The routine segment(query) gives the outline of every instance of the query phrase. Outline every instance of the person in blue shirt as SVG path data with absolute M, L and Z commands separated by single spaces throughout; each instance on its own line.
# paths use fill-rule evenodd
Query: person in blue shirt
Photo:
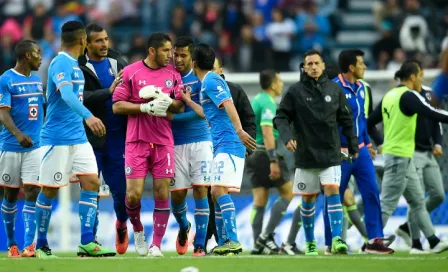
M 341 165 L 341 172 L 340 195 L 343 203 L 343 197 L 349 181 L 352 175 L 355 177 L 358 187 L 363 199 L 365 212 L 365 221 L 367 230 L 366 245 L 365 252 L 380 254 L 390 254 L 394 252 L 383 243 L 383 225 L 381 217 L 381 209 L 379 197 L 379 190 L 376 178 L 375 168 L 371 156 L 374 151 L 368 135 L 364 110 L 366 94 L 364 84 L 358 80 L 363 78 L 366 67 L 363 60 L 364 52 L 360 50 L 343 50 L 339 56 L 339 67 L 342 73 L 332 80 L 339 85 L 349 104 L 353 115 L 354 128 L 360 150 L 359 155 L 352 163 L 348 161 L 343 161 Z M 326 245 L 331 247 L 331 232 L 327 209 L 325 209 L 325 214 L 324 218 L 326 234 Z M 340 132 L 342 153 L 347 149 L 347 138 Z
M 445 102 L 445 101 L 448 97 L 448 49 L 447 49 L 442 53 L 441 60 L 441 72 L 434 80 L 432 85 L 433 93 L 434 94 L 436 99 L 432 100 L 440 103 Z
M 212 187 L 211 192 L 215 205 L 217 234 L 220 234 L 218 246 L 214 249 L 214 253 L 221 255 L 232 253 L 236 254 L 243 251 L 237 236 L 236 227 L 236 219 L 235 206 L 229 194 L 229 190 L 235 191 L 239 191 L 242 180 L 244 168 L 246 150 L 245 145 L 249 150 L 254 150 L 256 146 L 255 140 L 249 134 L 243 130 L 227 84 L 218 74 L 211 72 L 215 61 L 215 53 L 212 47 L 206 44 L 201 43 L 196 46 L 193 52 L 193 69 L 195 74 L 202 83 L 199 95 L 203 111 L 210 126 L 214 152 L 214 156 L 209 175 Z M 211 162 L 204 162 L 205 165 Z
M 30 40 L 23 40 L 15 46 L 16 63 L 15 67 L 5 72 L 0 78 L 0 121 L 3 126 L 0 131 L 0 186 L 4 187 L 4 195 L 1 212 L 7 237 L 8 257 L 33 257 L 35 253 L 34 239 L 36 230 L 35 213 L 36 198 L 40 190 L 38 186 L 40 147 L 39 134 L 43 123 L 44 115 L 43 106 L 44 102 L 43 95 L 43 85 L 40 77 L 31 73 L 38 70 L 42 62 L 41 51 L 37 44 Z M 25 201 L 22 211 L 22 215 L 25 226 L 25 243 L 21 255 L 15 237 L 15 227 L 17 211 L 17 199 L 22 184 L 25 192 Z
M 95 24 L 91 24 L 86 27 L 87 41 L 87 49 L 85 54 L 80 56 L 78 60 L 81 69 L 85 78 L 84 93 L 84 105 L 105 124 L 107 131 L 107 135 L 100 137 L 91 132 L 85 125 L 87 138 L 93 148 L 98 166 L 98 174 L 101 174 L 103 179 L 106 184 L 100 187 L 99 196 L 106 196 L 110 193 L 112 194 L 114 210 L 117 218 L 115 225 L 116 233 L 115 246 L 118 254 L 123 254 L 127 251 L 128 245 L 128 236 L 126 223 L 128 218 L 125 205 L 126 185 L 124 158 L 125 143 L 127 120 L 127 116 L 119 115 L 115 115 L 112 110 L 112 95 L 116 87 L 121 81 L 122 69 L 126 66 L 126 62 L 122 58 L 120 52 L 109 48 L 109 39 L 106 30 L 100 26 Z M 94 234 L 96 236 L 99 222 L 98 217 L 99 213 L 97 210 L 97 217 L 95 221 Z
M 82 185 L 79 204 L 79 216 L 81 223 L 81 240 L 78 249 L 78 255 L 95 256 L 114 256 L 116 253 L 95 242 L 94 233 L 94 222 L 96 218 L 98 192 L 100 185 L 97 166 L 93 150 L 87 139 L 83 122 L 98 136 L 103 136 L 106 132 L 104 124 L 89 111 L 83 104 L 84 77 L 77 60 L 80 55 L 84 53 L 86 46 L 86 33 L 83 24 L 77 21 L 69 21 L 63 25 L 61 38 L 62 42 L 61 51 L 51 62 L 48 70 L 47 91 L 46 95 L 48 104 L 46 120 L 41 131 L 41 161 L 39 177 L 39 184 L 42 188 L 36 202 L 36 224 L 38 225 L 36 258 L 55 258 L 48 244 L 47 235 L 52 209 L 52 203 L 57 194 L 60 187 L 66 186 L 73 177 L 77 177 Z
M 184 36 L 177 38 L 174 47 L 174 62 L 176 70 L 181 74 L 184 88 L 186 92 L 182 95 L 186 104 L 184 113 L 175 114 L 172 123 L 172 127 L 175 146 L 175 153 L 176 175 L 172 180 L 170 188 L 171 194 L 171 203 L 173 214 L 179 225 L 179 230 L 178 237 L 176 241 L 176 249 L 178 254 L 182 255 L 186 253 L 188 249 L 188 236 L 191 224 L 187 220 L 187 210 L 186 197 L 188 189 L 193 189 L 193 194 L 195 201 L 195 208 L 194 217 L 196 227 L 193 256 L 204 256 L 206 253 L 205 246 L 206 234 L 210 212 L 207 194 L 211 181 L 208 175 L 210 164 L 213 160 L 213 146 L 209 127 L 199 103 L 199 94 L 201 87 L 201 83 L 196 75 L 194 75 L 192 68 L 192 54 L 194 47 L 194 42 L 192 38 Z M 191 108 L 196 108 L 202 114 L 198 114 Z

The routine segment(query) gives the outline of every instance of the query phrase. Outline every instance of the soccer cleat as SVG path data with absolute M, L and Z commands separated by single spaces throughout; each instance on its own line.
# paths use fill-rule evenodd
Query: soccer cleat
M 199 245 L 200 246 L 195 246 L 194 251 L 192 255 L 192 256 L 197 257 L 201 257 L 206 255 L 206 253 L 204 247 Z
M 19 252 L 19 250 L 17 246 L 18 245 L 12 245 L 12 246 L 8 248 L 8 258 L 20 258 L 21 256 Z
M 417 248 L 412 247 L 409 253 L 409 254 L 414 255 L 418 255 L 431 254 L 431 252 L 429 251 Z
M 435 247 L 431 248 L 430 252 L 431 251 L 433 253 L 438 254 L 448 250 L 448 243 L 444 241 L 439 241 L 439 242 Z
M 126 253 L 128 247 L 129 241 L 128 236 L 127 227 L 119 229 L 116 229 L 116 237 L 115 244 L 116 250 L 118 254 L 122 254 Z
M 306 242 L 306 246 L 305 255 L 310 256 L 317 256 L 318 254 L 316 241 L 315 240 L 311 242 Z
M 185 230 L 179 230 L 176 242 L 176 250 L 179 255 L 184 255 L 188 250 L 188 236 L 191 228 L 191 224 L 192 223 L 188 222 L 188 229 L 184 231 Z
M 373 243 L 367 243 L 365 250 L 366 253 L 375 254 L 393 254 L 394 252 L 394 250 L 390 248 L 387 247 L 380 238 L 375 238 L 377 239 L 374 239 Z
M 263 237 L 263 235 L 261 235 L 257 238 L 256 242 L 257 246 L 268 250 L 268 254 L 271 255 L 279 254 L 280 249 L 276 243 L 274 239 L 274 233 L 272 233 L 267 236 L 268 237 Z
M 388 247 L 395 241 L 396 237 L 395 235 L 389 235 L 391 236 L 381 238 L 381 239 L 386 247 Z
M 36 254 L 36 258 L 45 259 L 53 259 L 58 257 L 54 255 L 53 255 L 50 248 L 48 246 L 44 246 L 44 247 L 37 249 Z
M 335 254 L 347 254 L 348 248 L 348 247 L 345 242 L 345 241 L 342 240 L 341 237 L 337 236 L 332 239 L 332 253 Z
M 366 244 L 365 242 L 359 250 L 358 254 L 367 254 L 366 250 L 367 246 L 367 242 Z
M 300 255 L 305 253 L 298 249 L 296 243 L 288 244 L 290 243 L 282 243 L 280 250 L 280 254 L 285 254 L 293 256 L 294 255 Z
M 110 250 L 97 243 L 93 242 L 92 242 L 85 245 L 79 244 L 78 249 L 77 255 L 80 257 L 112 257 L 116 255 L 116 251 Z
M 397 236 L 401 237 L 404 241 L 409 247 L 412 247 L 412 240 L 410 235 L 409 230 L 408 230 L 403 226 L 405 225 L 401 225 L 396 231 Z
M 155 245 L 151 245 L 150 249 L 149 247 L 148 257 L 164 257 L 164 256 L 159 248 Z
M 134 239 L 135 249 L 138 255 L 141 256 L 147 256 L 148 254 L 148 249 L 146 241 L 146 239 L 144 231 L 139 231 L 141 232 L 134 232 Z
M 22 257 L 35 257 L 36 250 L 35 249 L 36 243 L 32 243 L 32 244 L 26 247 L 22 250 Z
M 213 253 L 219 255 L 227 255 L 230 253 L 237 254 L 242 252 L 242 247 L 240 243 L 231 240 L 227 240 L 222 246 L 217 246 L 219 247 L 214 248 Z

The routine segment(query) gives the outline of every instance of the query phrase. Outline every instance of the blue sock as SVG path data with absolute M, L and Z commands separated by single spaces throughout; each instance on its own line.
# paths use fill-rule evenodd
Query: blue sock
M 218 245 L 221 246 L 227 240 L 227 236 L 225 226 L 224 228 L 224 223 L 221 210 L 219 206 L 220 205 L 216 203 L 214 204 L 215 210 L 215 222 L 218 238 Z
M 175 204 L 175 203 L 171 201 L 172 212 L 175 218 L 179 225 L 179 228 L 182 230 L 187 230 L 189 225 L 187 218 L 187 205 L 185 201 L 185 200 L 180 204 Z
M 217 198 L 217 201 L 219 204 L 224 222 L 224 226 L 226 231 L 227 237 L 229 239 L 235 242 L 238 242 L 238 239 L 236 229 L 236 216 L 235 207 L 230 195 L 226 194 Z
M 29 201 L 25 201 L 22 211 L 22 216 L 24 223 L 25 236 L 25 240 L 24 247 L 30 246 L 33 243 L 35 235 L 36 229 L 35 211 L 36 207 L 36 203 L 34 202 Z
M 341 204 L 340 195 L 338 194 L 334 194 L 336 195 L 327 196 L 327 205 L 330 223 L 332 235 L 332 238 L 339 236 L 341 236 L 343 219 L 343 209 Z
M 37 238 L 36 249 L 43 247 L 48 245 L 47 236 L 52 210 L 52 200 L 46 196 L 41 192 L 40 192 L 37 199 L 36 204 L 35 214 L 37 231 Z
M 308 202 L 302 201 L 301 211 L 302 221 L 305 233 L 306 241 L 307 242 L 311 242 L 315 240 L 314 235 L 315 212 L 315 202 Z
M 3 201 L 1 209 L 2 213 L 2 217 L 4 224 L 7 237 L 7 243 L 8 247 L 10 247 L 14 245 L 18 245 L 15 239 L 15 226 L 17 211 L 17 207 L 16 202 L 12 203 L 7 201 L 4 198 Z
M 81 244 L 86 245 L 94 241 L 94 229 L 96 218 L 97 208 L 97 204 L 98 192 L 95 192 L 82 190 L 80 195 L 79 208 L 79 215 L 81 223 Z
M 99 220 L 99 210 L 97 207 L 95 221 L 94 225 L 93 232 L 94 239 L 96 239 L 96 235 L 98 230 Z
M 208 226 L 208 222 L 210 213 L 208 201 L 207 197 L 204 198 L 199 200 L 195 200 L 195 211 L 194 215 L 196 226 L 196 231 L 195 246 L 204 246 L 205 244 L 206 235 Z

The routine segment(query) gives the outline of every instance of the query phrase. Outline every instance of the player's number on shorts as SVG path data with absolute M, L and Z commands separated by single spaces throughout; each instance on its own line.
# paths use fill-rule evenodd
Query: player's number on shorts
M 223 172 L 224 165 L 224 161 L 219 161 L 218 163 L 217 161 L 216 170 L 217 174 L 221 175 L 225 172 Z
M 211 174 L 212 170 L 212 169 L 213 168 L 209 167 L 212 163 L 212 161 L 201 161 L 201 174 Z

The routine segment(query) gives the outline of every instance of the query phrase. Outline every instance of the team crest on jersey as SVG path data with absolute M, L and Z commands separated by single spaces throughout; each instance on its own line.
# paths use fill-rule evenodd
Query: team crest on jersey
M 130 175 L 132 172 L 133 171 L 131 167 L 130 166 L 126 166 L 125 170 L 125 174 L 128 175 Z
M 266 109 L 262 116 L 262 119 L 273 119 L 275 116 L 273 112 L 269 109 Z
M 361 90 L 360 95 L 362 98 L 363 100 L 365 98 L 365 94 L 363 90 L 362 92 Z
M 38 118 L 38 105 L 36 104 L 29 104 L 29 120 L 37 120 Z
M 432 97 L 430 93 L 428 91 L 426 94 L 425 92 L 426 99 L 429 101 L 433 100 L 432 99 Z M 1 101 L 1 97 L 0 99 Z
M 111 76 L 113 76 L 114 75 L 112 69 L 113 68 L 109 68 L 109 70 L 108 71 Z
M 63 73 L 59 73 L 57 76 L 57 79 L 60 80 L 62 80 L 65 76 L 66 75 L 62 72 Z
M 168 88 L 171 88 L 173 85 L 173 81 L 171 79 L 167 79 L 165 82 L 165 86 Z
M 192 91 L 192 87 L 189 85 L 188 84 L 185 88 L 185 89 L 187 92 L 191 92 Z
M 332 98 L 331 100 L 331 96 L 327 95 L 325 97 L 325 101 L 327 102 L 331 102 Z

